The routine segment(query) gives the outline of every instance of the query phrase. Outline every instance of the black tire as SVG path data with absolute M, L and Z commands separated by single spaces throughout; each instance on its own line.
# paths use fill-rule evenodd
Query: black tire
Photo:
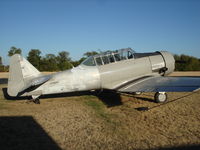
M 34 101 L 35 104 L 40 104 L 40 102 L 39 98 L 36 98 Z
M 168 98 L 167 93 L 163 92 L 156 92 L 154 98 L 156 103 L 163 103 L 167 102 Z

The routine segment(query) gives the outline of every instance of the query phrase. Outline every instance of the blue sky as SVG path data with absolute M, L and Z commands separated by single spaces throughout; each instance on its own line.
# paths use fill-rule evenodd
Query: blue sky
M 14 46 L 23 50 L 23 56 L 26 57 L 30 49 L 40 49 L 43 55 L 50 53 L 56 54 L 60 51 L 66 50 L 66 51 L 70 52 L 70 56 L 75 60 L 79 59 L 85 51 L 116 49 L 130 47 L 139 52 L 146 52 L 162 50 L 166 50 L 178 54 L 182 54 L 182 53 L 200 58 L 200 0 L 70 0 L 0 0 L 0 54 L 3 58 L 4 63 L 8 63 L 7 53 L 11 46 Z

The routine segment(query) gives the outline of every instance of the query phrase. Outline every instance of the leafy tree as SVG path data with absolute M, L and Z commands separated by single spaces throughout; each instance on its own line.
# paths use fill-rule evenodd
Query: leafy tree
M 0 55 L 0 66 L 4 65 L 2 63 L 2 57 Z
M 40 71 L 49 71 L 50 65 L 48 63 L 47 59 L 45 57 L 41 57 L 40 60 L 39 66 L 40 65 L 39 67 Z
M 41 56 L 40 57 L 41 51 L 38 49 L 31 49 L 28 54 L 28 57 L 27 58 L 29 62 L 39 70 L 40 70 Z
M 8 72 L 9 68 L 9 66 L 7 66 L 3 65 L 2 58 L 0 55 L 0 72 Z
M 60 51 L 57 57 L 58 67 L 60 70 L 64 70 L 72 68 L 72 64 L 70 63 L 71 59 L 69 56 L 69 53 L 66 51 L 62 51 L 61 53 Z
M 78 61 L 79 63 L 79 64 L 83 62 L 83 61 L 87 58 L 83 57 Z
M 82 56 L 89 57 L 97 54 L 99 53 L 95 51 L 92 51 L 84 53 L 84 55 Z
M 4 66 L 2 64 L 0 67 L 0 72 L 4 72 Z
M 176 69 L 174 70 L 179 71 L 200 71 L 200 62 L 198 58 L 182 54 L 183 55 L 178 56 L 180 55 L 174 55 L 175 61 L 176 59 L 175 67 Z
M 2 57 L 0 55 L 0 72 L 3 72 L 4 71 L 4 67 L 2 63 Z
M 81 63 L 78 61 L 71 61 L 70 63 L 75 67 L 79 65 Z
M 40 66 L 42 71 L 57 71 L 58 69 L 57 59 L 55 55 L 53 54 L 48 54 L 43 58 L 41 59 Z
M 8 52 L 8 56 L 10 57 L 15 54 L 21 54 L 22 50 L 19 48 L 15 48 L 17 47 L 12 46 Z

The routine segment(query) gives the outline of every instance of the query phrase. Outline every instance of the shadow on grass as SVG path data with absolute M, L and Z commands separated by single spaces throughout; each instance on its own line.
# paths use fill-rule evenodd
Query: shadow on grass
M 108 106 L 106 107 L 111 107 L 119 105 L 122 105 L 120 94 L 116 93 L 113 92 L 108 90 L 105 90 L 99 94 L 97 94 L 97 92 L 84 91 L 82 92 L 76 92 L 64 93 L 54 94 L 42 95 L 41 94 L 40 99 L 53 98 L 72 97 L 75 96 L 83 96 L 90 95 L 97 96 L 99 100 L 100 100 L 106 105 Z M 5 99 L 10 100 L 28 100 L 32 98 L 29 96 L 17 97 L 13 97 L 9 96 L 7 92 L 7 88 L 4 88 L 2 89 Z
M 87 91 L 82 91 L 84 92 L 74 92 L 66 93 L 52 94 L 42 95 L 41 94 L 40 99 L 53 98 L 60 98 L 65 97 L 80 96 L 87 95 L 91 95 L 91 92 Z M 7 92 L 7 88 L 2 88 L 3 93 L 5 98 L 8 100 L 24 100 L 31 99 L 31 96 L 25 96 L 15 97 L 9 96 Z
M 20 117 L 16 116 L 10 117 L 0 117 L 0 149 L 3 150 L 20 150 L 25 149 L 29 150 L 48 149 L 61 150 L 61 149 L 57 144 L 44 130 L 34 119 L 33 117 L 29 116 L 24 116 Z
M 121 94 L 129 97 L 136 98 L 143 101 L 147 101 L 150 102 L 155 103 L 154 99 L 150 98 L 147 98 L 150 97 L 152 97 L 152 95 L 141 93 L 143 94 L 132 94 L 128 93 L 130 94 L 123 93 Z M 147 97 L 143 97 L 145 96 L 149 96 Z
M 7 84 L 8 82 L 8 78 L 0 78 L 0 84 Z
M 143 101 L 147 101 L 153 103 L 155 103 L 154 99 L 140 96 L 133 96 L 136 98 Z
M 176 101 L 178 101 L 184 98 L 192 95 L 199 92 L 200 91 L 197 91 L 193 92 L 188 92 L 190 93 L 185 95 L 174 99 L 166 102 L 165 103 L 161 103 L 155 106 L 149 107 L 142 107 L 134 108 L 137 110 L 142 111 L 151 110 L 156 108 L 161 107 L 164 105 L 166 105 L 170 103 L 172 103 Z
M 112 107 L 116 106 L 121 105 L 123 104 L 121 98 L 120 94 L 109 90 L 104 90 L 99 94 L 97 96 L 103 103 L 107 105 L 107 107 Z
M 167 147 L 161 147 L 153 149 L 154 150 L 199 150 L 200 148 L 200 144 L 196 144 L 190 145 L 189 144 L 187 145 L 174 146 L 170 147 L 171 146 Z

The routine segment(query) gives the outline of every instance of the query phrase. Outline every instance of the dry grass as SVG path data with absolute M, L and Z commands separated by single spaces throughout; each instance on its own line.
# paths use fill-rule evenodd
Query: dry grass
M 8 72 L 0 72 L 0 78 L 8 78 Z
M 173 72 L 170 76 L 200 76 L 200 71 L 191 71 L 181 72 L 175 71 L 177 72 Z
M 28 104 L 24 100 L 12 101 L 5 100 L 1 90 L 0 95 L 0 126 L 1 128 L 3 123 L 1 118 L 7 116 L 8 118 L 12 116 L 31 116 L 35 121 L 56 144 L 60 149 L 116 149 L 151 149 L 168 147 L 173 148 L 186 145 L 186 148 L 192 148 L 187 146 L 195 144 L 197 149 L 200 144 L 200 117 L 199 113 L 200 109 L 200 92 L 188 96 L 171 103 L 154 108 L 149 111 L 143 112 L 138 111 L 134 108 L 143 107 L 151 107 L 158 106 L 158 104 L 153 103 L 153 93 L 145 93 L 136 97 L 124 95 L 121 95 L 118 100 L 116 97 L 107 97 L 103 100 L 95 96 L 86 95 L 60 98 L 56 98 L 42 99 L 40 106 L 32 103 Z M 34 133 L 38 130 L 35 126 L 31 127 L 26 121 L 27 126 L 23 125 L 24 133 L 20 130 L 7 132 L 3 134 L 16 135 L 23 141 L 26 141 L 26 136 L 30 128 Z M 169 93 L 169 100 L 171 101 L 188 94 L 189 93 Z M 114 101 L 118 101 L 121 100 L 123 104 L 110 107 L 106 106 L 105 99 Z M 33 137 L 29 135 L 29 139 L 33 141 L 42 140 L 41 137 Z M 14 149 L 19 149 L 19 145 L 13 144 Z M 11 124 L 6 127 L 12 127 L 16 124 Z M 0 85 L 1 88 L 6 87 L 6 85 Z M 0 143 L 0 147 L 6 143 Z M 32 149 L 34 149 L 35 145 L 31 145 Z M 21 145 L 21 149 L 26 148 Z M 22 143 L 26 146 L 26 142 Z M 51 148 L 46 147 L 47 150 Z M 48 146 L 47 141 L 46 146 Z

